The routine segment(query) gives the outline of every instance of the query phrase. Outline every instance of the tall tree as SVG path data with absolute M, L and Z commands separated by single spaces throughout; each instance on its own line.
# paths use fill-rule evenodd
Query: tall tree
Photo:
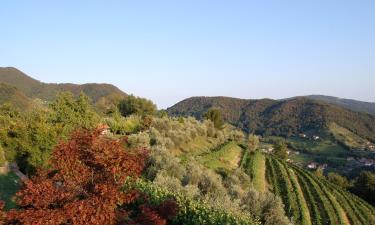
M 355 179 L 352 191 L 353 192 L 372 204 L 375 205 L 375 174 L 369 171 L 362 171 L 356 179 Z
M 90 102 L 90 98 L 83 93 L 82 92 L 79 96 L 77 100 L 72 93 L 68 92 L 63 92 L 58 94 L 57 99 L 51 103 L 49 108 L 53 111 L 52 112 L 50 119 L 54 126 L 59 126 L 62 130 L 64 134 L 69 134 L 73 130 L 79 128 L 93 129 L 98 123 L 100 119 L 98 115 L 95 112 Z
M 284 141 L 280 141 L 275 144 L 274 145 L 274 154 L 280 158 L 282 159 L 286 159 L 288 157 L 287 150 L 287 145 Z
M 204 115 L 204 117 L 208 120 L 212 121 L 213 122 L 216 129 L 222 129 L 224 125 L 224 120 L 222 116 L 221 111 L 218 109 L 209 109 Z
M 156 113 L 157 109 L 155 103 L 154 105 L 152 101 L 142 98 L 131 95 L 129 95 L 120 101 L 118 107 L 120 111 L 123 116 L 128 116 L 134 114 L 142 116 L 151 115 L 157 114 Z
M 248 137 L 247 143 L 249 151 L 253 151 L 252 152 L 256 150 L 258 148 L 260 140 L 259 142 L 259 136 L 257 136 L 252 134 L 251 133 Z

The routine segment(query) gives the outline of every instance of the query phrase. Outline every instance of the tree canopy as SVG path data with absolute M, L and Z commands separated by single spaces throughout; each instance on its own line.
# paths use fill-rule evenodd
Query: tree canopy
M 287 152 L 287 145 L 284 141 L 280 141 L 275 144 L 274 145 L 274 154 L 280 158 L 282 159 L 286 159 L 288 155 Z
M 148 115 L 152 115 L 156 114 L 157 110 L 156 105 L 151 101 L 147 99 L 138 97 L 131 95 L 129 95 L 121 100 L 118 106 L 118 107 L 120 111 L 123 116 L 128 116 L 134 114 L 142 116 Z
M 221 111 L 218 109 L 211 109 L 207 111 L 204 116 L 207 120 L 209 120 L 213 122 L 216 129 L 222 129 L 224 125 L 224 120 L 222 116 Z

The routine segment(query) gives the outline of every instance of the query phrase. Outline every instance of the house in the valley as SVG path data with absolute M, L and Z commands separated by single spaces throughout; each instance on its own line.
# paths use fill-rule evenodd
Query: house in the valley
M 311 169 L 315 169 L 318 168 L 318 163 L 314 162 L 312 162 L 308 164 L 307 167 L 307 168 Z
M 314 140 L 319 140 L 321 138 L 319 136 L 315 135 L 311 138 Z
M 101 124 L 96 128 L 100 130 L 101 130 L 101 135 L 106 135 L 110 134 L 110 127 L 106 124 Z

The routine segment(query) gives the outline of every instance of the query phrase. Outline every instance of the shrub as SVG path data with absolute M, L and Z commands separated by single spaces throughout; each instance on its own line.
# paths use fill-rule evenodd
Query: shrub
M 137 116 L 130 116 L 125 118 L 118 113 L 114 113 L 111 117 L 103 119 L 110 128 L 112 133 L 122 135 L 135 133 L 141 130 L 141 125 L 140 118 Z
M 336 173 L 332 172 L 331 172 L 327 174 L 327 180 L 328 180 L 333 183 L 343 188 L 344 189 L 346 189 L 350 187 L 350 183 L 347 178 Z
M 214 123 L 214 127 L 217 129 L 223 129 L 224 125 L 224 120 L 222 116 L 221 111 L 218 109 L 209 109 L 204 115 L 204 117 L 208 120 L 212 121 Z
M 181 181 L 185 175 L 185 168 L 180 164 L 180 160 L 177 158 L 170 155 L 166 149 L 158 147 L 153 147 L 148 161 L 148 166 L 146 172 L 147 179 L 154 180 L 158 174 L 158 173 L 162 173 L 165 176 L 169 176 L 177 179 Z
M 263 224 L 271 225 L 272 224 L 285 225 L 289 225 L 290 223 L 284 212 L 284 207 L 280 198 L 277 197 L 271 193 L 267 192 L 263 193 L 258 192 L 254 189 L 250 189 L 247 194 L 242 200 L 241 206 L 253 215 L 260 219 Z
M 141 133 L 129 135 L 128 138 L 128 143 L 129 147 L 134 148 L 149 148 L 150 146 L 150 139 L 149 135 L 145 132 L 141 132 Z

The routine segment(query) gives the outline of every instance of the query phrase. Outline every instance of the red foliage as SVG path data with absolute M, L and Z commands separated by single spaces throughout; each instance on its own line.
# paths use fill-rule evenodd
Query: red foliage
M 173 200 L 168 200 L 156 206 L 153 206 L 149 204 L 144 204 L 139 207 L 141 212 L 141 214 L 134 220 L 135 224 L 152 225 L 164 225 L 166 224 L 168 219 L 171 219 L 177 215 L 178 207 L 177 203 Z
M 116 224 L 129 214 L 125 210 L 120 211 L 119 207 L 132 203 L 139 198 L 140 194 L 134 190 L 123 192 L 119 190 L 126 180 L 139 177 L 144 167 L 147 153 L 144 149 L 136 150 L 124 149 L 121 143 L 101 135 L 101 129 L 93 131 L 79 131 L 74 133 L 69 141 L 60 144 L 55 148 L 51 160 L 51 168 L 47 171 L 40 170 L 35 177 L 31 178 L 17 194 L 19 210 L 13 210 L 7 213 L 7 224 L 75 224 L 79 225 L 90 224 L 96 225 L 111 224 Z M 140 216 L 145 220 L 137 220 L 138 224 L 158 225 L 165 224 L 169 217 L 164 210 L 159 211 L 149 206 L 142 206 Z

